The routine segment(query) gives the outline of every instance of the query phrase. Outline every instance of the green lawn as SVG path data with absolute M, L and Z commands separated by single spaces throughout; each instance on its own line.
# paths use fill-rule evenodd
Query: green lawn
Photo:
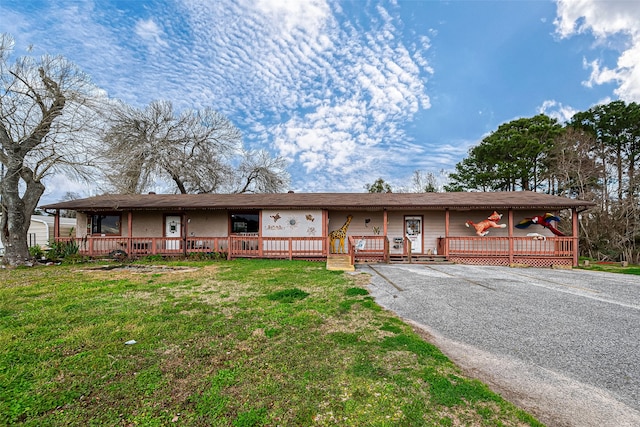
M 507 426 L 542 425 L 532 417 L 501 398 L 477 380 L 466 378 L 437 348 L 422 340 L 410 327 L 377 305 L 366 291 L 367 276 L 327 271 L 323 263 L 259 260 L 167 263 L 182 270 L 137 267 L 127 270 L 95 270 L 100 263 L 0 270 L 0 425 L 61 426 L 263 426 L 350 426 L 457 426 L 462 425 Z
M 608 272 L 615 273 L 623 274 L 640 275 L 640 265 L 635 265 L 631 264 L 625 267 L 622 267 L 620 262 L 600 262 L 592 260 L 589 260 L 589 265 L 587 266 L 584 265 L 584 259 L 582 259 L 578 268 L 585 270 L 598 271 Z

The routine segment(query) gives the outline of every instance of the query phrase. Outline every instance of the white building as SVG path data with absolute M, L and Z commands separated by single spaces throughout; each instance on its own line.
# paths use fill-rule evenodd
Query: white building
M 54 237 L 54 216 L 36 215 L 32 215 L 27 237 L 29 247 L 38 245 L 44 249 L 48 249 L 50 241 L 52 241 Z M 66 218 L 60 217 L 60 236 L 63 237 L 75 236 L 76 218 Z M 4 248 L 2 243 L 0 240 L 0 254 L 4 254 Z

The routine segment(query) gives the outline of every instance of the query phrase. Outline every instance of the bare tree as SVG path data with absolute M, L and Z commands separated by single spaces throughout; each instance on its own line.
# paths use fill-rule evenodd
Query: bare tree
M 276 192 L 285 190 L 288 182 L 284 159 L 271 159 L 266 152 L 243 152 L 240 131 L 223 115 L 213 110 L 175 112 L 171 103 L 167 101 L 155 101 L 142 111 L 122 104 L 114 109 L 110 126 L 103 138 L 107 148 L 105 153 L 110 165 L 110 172 L 107 177 L 114 191 L 131 194 L 145 192 L 161 183 L 171 183 L 175 191 L 183 193 L 244 192 Z
M 241 148 L 241 133 L 226 117 L 210 109 L 199 111 L 186 111 L 180 114 L 176 114 L 171 103 L 166 101 L 157 101 L 151 103 L 146 109 L 140 110 L 124 105 L 117 107 L 111 119 L 110 126 L 103 138 L 106 144 L 106 156 L 111 166 L 112 172 L 108 177 L 113 188 L 120 193 L 141 193 L 153 187 L 157 181 L 170 181 L 180 193 L 206 193 L 216 191 L 230 172 L 228 162 Z
M 545 163 L 546 173 L 542 176 L 547 178 L 549 191 L 552 194 L 586 200 L 599 201 L 606 199 L 604 185 L 606 178 L 604 167 L 598 163 L 594 150 L 597 144 L 595 138 L 590 134 L 582 130 L 569 126 L 555 140 L 547 154 Z
M 415 193 L 438 192 L 438 184 L 437 179 L 434 173 L 430 172 L 426 172 L 415 170 L 412 176 L 412 186 L 410 192 Z
M 283 157 L 272 157 L 267 151 L 261 150 L 256 151 L 247 151 L 243 153 L 243 158 L 239 166 L 231 175 L 230 186 L 228 189 L 230 193 L 276 193 L 285 191 L 288 187 L 290 182 L 289 175 L 286 170 L 287 162 Z
M 86 146 L 93 140 L 90 133 L 95 127 L 96 105 L 91 102 L 99 93 L 90 83 L 89 78 L 70 62 L 61 57 L 44 56 L 40 58 L 20 57 L 13 63 L 9 63 L 13 48 L 13 40 L 8 34 L 0 35 L 0 160 L 3 172 L 0 189 L 2 215 L 0 221 L 0 237 L 5 247 L 3 264 L 14 266 L 31 263 L 27 240 L 27 232 L 31 217 L 45 189 L 42 179 L 55 171 L 87 176 L 93 151 Z

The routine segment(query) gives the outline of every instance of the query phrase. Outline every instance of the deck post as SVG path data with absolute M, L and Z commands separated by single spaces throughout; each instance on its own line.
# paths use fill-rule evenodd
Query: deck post
M 58 209 L 55 210 L 54 219 L 54 242 L 57 242 L 60 236 L 60 213 Z
M 182 237 L 181 235 L 182 240 L 183 256 L 187 258 L 187 243 L 188 229 L 187 231 L 188 223 L 186 213 L 181 214 L 181 222 L 183 223 L 182 230 Z
M 450 211 L 447 207 L 447 209 L 445 209 L 445 234 L 444 253 L 445 259 L 448 259 L 449 255 L 449 239 L 450 217 Z
M 383 209 L 383 225 L 384 247 L 384 261 L 388 263 L 390 258 L 390 250 L 388 238 L 388 211 L 385 209 Z
M 514 262 L 514 252 L 513 229 L 513 209 L 509 207 L 508 212 L 508 233 L 509 243 L 508 247 L 509 255 L 508 253 L 509 259 L 509 265 L 512 265 Z
M 572 228 L 573 246 L 572 250 L 573 254 L 573 266 L 577 268 L 579 261 L 579 237 L 578 216 L 577 209 L 572 207 Z
M 132 211 L 128 211 L 127 217 L 128 225 L 128 234 L 127 238 L 128 242 L 127 246 L 130 256 L 133 251 L 132 230 L 133 230 L 132 223 Z
M 331 250 L 330 245 L 330 240 L 328 234 L 328 224 L 329 220 L 328 216 L 328 212 L 325 208 L 322 212 L 322 236 L 324 236 L 323 243 L 323 247 L 322 251 L 324 256 L 328 258 L 330 254 Z

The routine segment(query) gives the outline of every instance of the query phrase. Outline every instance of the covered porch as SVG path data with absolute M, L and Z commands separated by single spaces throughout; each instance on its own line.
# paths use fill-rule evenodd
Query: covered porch
M 75 242 L 80 254 L 89 257 L 106 257 L 119 255 L 134 258 L 152 255 L 189 257 L 194 254 L 209 254 L 228 259 L 239 258 L 277 258 L 325 261 L 331 256 L 330 241 L 326 236 L 303 237 L 283 237 L 263 236 L 259 233 L 242 233 L 225 236 L 208 236 L 188 235 L 186 228 L 180 237 L 135 237 L 133 231 L 132 211 L 126 212 L 128 232 L 121 236 L 110 236 L 88 235 L 81 237 L 60 237 L 59 216 L 54 225 L 55 240 L 59 242 Z M 507 236 L 492 237 L 469 236 L 451 232 L 451 209 L 445 209 L 443 235 L 437 238 L 437 246 L 432 254 L 438 256 L 440 260 L 468 264 L 497 265 L 525 265 L 543 267 L 557 265 L 578 266 L 578 214 L 576 208 L 572 208 L 572 235 L 564 237 L 558 236 L 539 236 L 532 237 L 514 236 L 514 209 L 509 208 L 507 218 Z M 391 244 L 388 229 L 389 213 L 386 209 L 381 212 L 383 225 L 380 235 L 348 235 L 345 251 L 351 265 L 367 262 L 425 262 L 426 252 L 413 253 L 410 241 L 407 237 L 402 238 L 401 251 L 390 251 Z

